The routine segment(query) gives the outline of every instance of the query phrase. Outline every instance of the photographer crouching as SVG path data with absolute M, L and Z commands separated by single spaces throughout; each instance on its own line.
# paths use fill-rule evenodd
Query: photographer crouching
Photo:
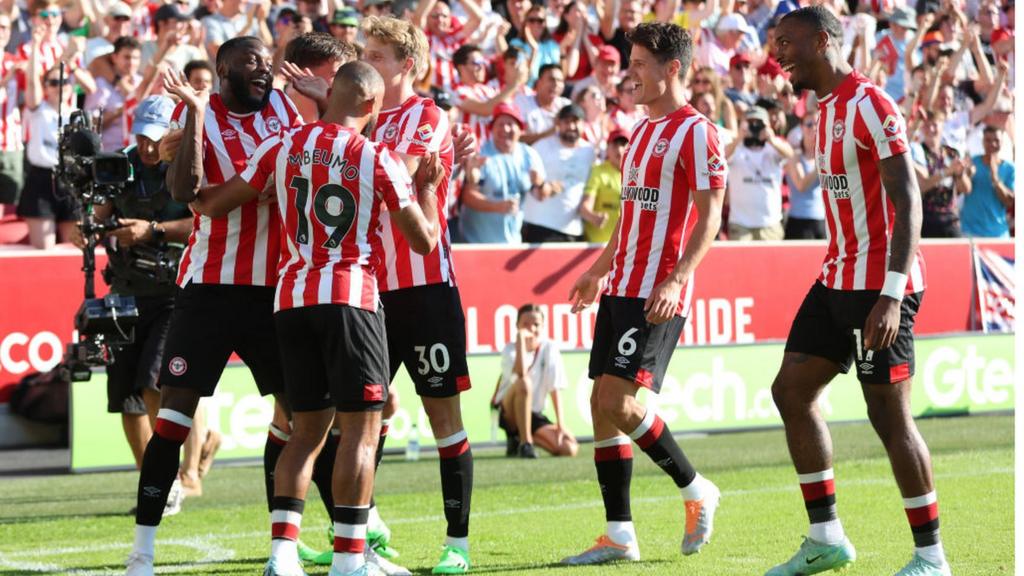
M 124 150 L 135 174 L 124 193 L 96 206 L 93 215 L 94 222 L 109 222 L 117 227 L 103 234 L 109 262 L 102 274 L 112 293 L 134 297 L 138 313 L 134 341 L 117 352 L 113 363 L 107 366 L 108 413 L 121 413 L 124 432 L 138 467 L 152 433 L 160 402 L 158 383 L 165 342 L 175 298 L 178 263 L 192 227 L 192 215 L 188 207 L 173 200 L 164 185 L 167 164 L 160 161 L 158 146 L 168 129 L 175 102 L 164 96 L 150 96 L 137 105 L 131 131 L 135 144 Z M 164 515 L 177 513 L 185 495 L 201 494 L 201 477 L 208 470 L 220 436 L 199 423 L 200 414 L 185 445 L 185 455 L 178 481 L 173 488 Z

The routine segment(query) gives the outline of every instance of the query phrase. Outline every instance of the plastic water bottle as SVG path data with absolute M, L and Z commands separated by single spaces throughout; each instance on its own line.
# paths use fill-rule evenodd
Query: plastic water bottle
M 420 454 L 419 436 L 417 426 L 414 424 L 411 429 L 410 435 L 405 450 L 405 457 L 407 461 L 418 461 Z

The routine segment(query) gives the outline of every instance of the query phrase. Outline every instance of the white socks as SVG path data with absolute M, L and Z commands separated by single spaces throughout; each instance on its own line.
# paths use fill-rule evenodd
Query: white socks
M 706 481 L 698 472 L 692 482 L 688 485 L 680 489 L 680 491 L 685 501 L 691 501 L 703 499 L 705 495 Z
M 468 552 L 469 548 L 468 537 L 455 538 L 455 537 L 446 536 L 445 541 L 445 546 L 451 546 L 456 547 Z
M 842 542 L 845 538 L 845 534 L 840 520 L 838 518 L 826 522 L 810 524 L 808 537 L 816 541 L 828 545 L 836 545 Z
M 137 553 L 153 557 L 155 553 L 155 539 L 157 530 L 157 526 L 148 526 L 136 524 L 135 531 L 135 538 L 133 550 Z
M 637 541 L 634 525 L 632 521 L 609 521 L 607 524 L 607 535 L 615 544 L 635 546 Z

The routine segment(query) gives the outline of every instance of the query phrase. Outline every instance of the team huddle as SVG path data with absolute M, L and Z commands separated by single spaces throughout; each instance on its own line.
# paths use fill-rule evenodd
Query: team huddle
M 318 118 L 301 117 L 290 95 L 274 88 L 270 53 L 258 39 L 247 37 L 224 42 L 216 56 L 220 93 L 209 95 L 170 75 L 164 87 L 181 100 L 172 119 L 181 130 L 166 181 L 173 197 L 193 207 L 193 230 L 182 259 L 161 376 L 161 408 L 140 472 L 134 546 L 128 561 L 128 576 L 153 575 L 156 533 L 200 397 L 210 396 L 233 351 L 248 365 L 261 394 L 274 394 L 276 405 L 263 456 L 272 545 L 264 576 L 304 575 L 302 561 L 331 566 L 330 575 L 412 574 L 394 562 L 391 534 L 374 504 L 374 479 L 397 400 L 389 385 L 403 363 L 414 382 L 437 442 L 446 533 L 434 575 L 470 572 L 469 524 L 474 461 L 461 416 L 460 393 L 470 388 L 465 329 L 445 216 L 453 167 L 471 157 L 476 142 L 429 99 L 416 95 L 412 84 L 426 66 L 428 47 L 424 33 L 405 20 L 369 17 L 362 27 L 367 40 L 362 62 L 334 40 L 308 41 L 289 48 L 283 68 L 293 95 L 315 106 Z M 914 537 L 914 556 L 897 576 L 950 575 L 939 536 L 938 512 L 928 452 L 908 412 L 914 363 L 912 327 L 924 288 L 923 264 L 916 250 L 922 214 L 902 117 L 891 99 L 841 60 L 839 22 L 825 8 L 811 7 L 789 13 L 775 32 L 780 62 L 796 88 L 819 94 L 818 160 L 831 240 L 821 275 L 809 292 L 794 321 L 773 391 L 807 508 L 810 530 L 793 558 L 768 570 L 770 576 L 813 574 L 846 566 L 857 558 L 837 515 L 831 441 L 815 400 L 835 375 L 855 365 L 872 422 L 888 452 Z M 630 75 L 650 116 L 636 125 L 622 158 L 622 210 L 610 242 L 568 295 L 575 311 L 599 305 L 589 366 L 597 477 L 606 512 L 607 528 L 591 547 L 562 561 L 569 566 L 641 559 L 630 509 L 633 441 L 668 475 L 680 490 L 684 515 L 681 553 L 694 555 L 710 542 L 722 491 L 696 471 L 662 419 L 635 399 L 641 386 L 657 394 L 689 311 L 695 271 L 719 230 L 728 170 L 715 126 L 686 102 L 683 82 L 692 59 L 690 34 L 674 24 L 649 23 L 631 31 Z M 319 554 L 300 544 L 301 521 L 311 482 L 332 520 L 332 550 Z

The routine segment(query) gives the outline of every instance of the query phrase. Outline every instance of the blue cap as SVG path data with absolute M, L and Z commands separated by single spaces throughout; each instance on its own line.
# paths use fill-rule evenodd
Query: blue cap
M 142 135 L 154 141 L 158 141 L 162 139 L 168 130 L 172 114 L 175 107 L 174 101 L 165 96 L 154 95 L 146 98 L 137 105 L 134 115 L 132 130 L 132 135 Z

